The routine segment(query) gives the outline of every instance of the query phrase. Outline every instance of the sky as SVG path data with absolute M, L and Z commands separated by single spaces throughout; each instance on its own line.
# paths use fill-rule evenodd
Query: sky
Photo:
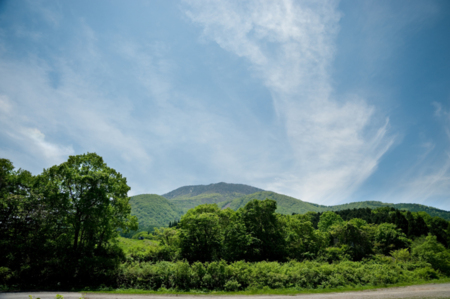
M 198 0 L 148 1 L 80 0 L 74 1 L 0 0 L 0 157 L 10 159 L 16 168 L 26 169 L 37 175 L 47 168 L 65 161 L 72 155 L 94 152 L 103 157 L 106 163 L 126 177 L 132 195 L 147 193 L 163 194 L 182 186 L 222 182 L 246 184 L 284 194 L 309 202 L 331 205 L 356 201 L 373 200 L 394 203 L 419 203 L 450 211 L 450 1 L 388 1 Z

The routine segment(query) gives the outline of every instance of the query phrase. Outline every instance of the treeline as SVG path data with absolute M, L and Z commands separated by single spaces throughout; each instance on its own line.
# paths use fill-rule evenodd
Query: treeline
M 154 233 L 154 238 L 160 241 L 162 254 L 157 251 L 152 251 L 145 260 L 149 261 L 166 260 L 186 260 L 190 262 L 207 262 L 223 260 L 230 262 L 243 260 L 252 262 L 265 261 L 274 261 L 285 262 L 289 260 L 314 260 L 332 262 L 345 260 L 358 261 L 379 254 L 389 256 L 405 248 L 410 253 L 417 247 L 427 242 L 436 242 L 443 251 L 447 252 L 450 234 L 450 223 L 439 217 L 432 217 L 419 213 L 404 212 L 390 208 L 348 210 L 337 212 L 314 213 L 310 212 L 303 215 L 284 215 L 275 213 L 277 203 L 272 200 L 253 200 L 237 211 L 229 209 L 222 210 L 213 204 L 202 205 L 188 211 L 174 227 L 157 229 Z M 441 271 L 445 271 L 450 259 L 442 267 Z
M 8 159 L 0 159 L 0 288 L 69 288 L 114 283 L 118 267 L 125 257 L 121 249 L 112 241 L 117 238 L 119 230 L 137 229 L 137 219 L 131 216 L 127 193 L 130 189 L 122 175 L 106 165 L 101 157 L 93 153 L 69 157 L 68 161 L 45 170 L 37 176 L 32 176 L 30 172 L 20 169 L 16 171 Z
M 429 234 L 430 233 L 436 236 L 439 242 L 448 247 L 449 241 L 448 233 L 449 231 L 449 222 L 440 217 L 432 217 L 427 213 L 422 211 L 418 212 L 401 211 L 392 207 L 381 207 L 376 209 L 364 208 L 343 210 L 334 212 L 341 217 L 344 221 L 348 221 L 352 219 L 357 218 L 364 220 L 366 223 L 371 224 L 391 223 L 396 225 L 408 238 L 412 239 Z M 314 228 L 318 229 L 318 224 L 323 213 L 308 213 Z

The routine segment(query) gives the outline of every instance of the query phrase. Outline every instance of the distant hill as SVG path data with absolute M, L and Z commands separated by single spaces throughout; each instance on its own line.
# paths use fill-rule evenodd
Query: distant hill
M 230 184 L 221 182 L 215 184 L 205 185 L 185 186 L 174 190 L 168 193 L 161 195 L 168 199 L 184 212 L 201 204 L 210 203 L 217 203 L 231 200 L 250 194 L 264 190 L 247 185 L 239 184 Z
M 139 231 L 153 226 L 166 226 L 172 221 L 180 219 L 183 212 L 171 202 L 165 198 L 161 196 L 154 194 L 144 194 L 140 195 L 132 196 L 129 201 L 131 206 L 131 214 L 137 216 L 139 224 Z
M 361 202 L 356 202 L 345 204 L 338 205 L 334 206 L 326 206 L 327 210 L 333 211 L 337 211 L 341 210 L 359 208 L 369 208 L 373 209 L 381 207 L 392 207 L 401 210 L 405 210 L 413 212 L 417 212 L 422 211 L 427 213 L 433 217 L 437 216 L 450 221 L 450 212 L 432 207 L 419 204 L 401 203 L 397 204 L 378 202 L 380 201 L 363 201 Z

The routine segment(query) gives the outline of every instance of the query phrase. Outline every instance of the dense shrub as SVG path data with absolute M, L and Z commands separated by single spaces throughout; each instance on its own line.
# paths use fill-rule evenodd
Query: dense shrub
M 334 264 L 307 261 L 303 262 L 291 261 L 286 263 L 270 262 L 260 262 L 252 263 L 241 261 L 230 263 L 223 261 L 210 262 L 202 263 L 198 262 L 191 264 L 185 261 L 172 262 L 138 263 L 123 265 L 118 278 L 118 286 L 125 288 L 134 288 L 156 290 L 161 288 L 181 290 L 197 289 L 202 290 L 225 290 L 232 291 L 268 287 L 273 289 L 282 288 L 314 289 L 346 287 L 351 286 L 383 285 L 420 280 L 427 280 L 437 278 L 441 275 L 428 264 L 423 262 L 403 262 L 395 263 L 389 259 L 376 258 L 368 261 L 358 262 L 346 261 Z

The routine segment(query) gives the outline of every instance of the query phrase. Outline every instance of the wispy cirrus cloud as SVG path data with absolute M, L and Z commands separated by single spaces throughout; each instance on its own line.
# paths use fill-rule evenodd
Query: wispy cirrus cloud
M 404 202 L 411 202 L 412 200 L 427 205 L 437 206 L 443 209 L 450 210 L 450 203 L 447 199 L 450 192 L 450 151 L 448 146 L 450 145 L 450 113 L 442 103 L 432 102 L 433 106 L 435 107 L 434 118 L 438 123 L 444 133 L 442 137 L 447 140 L 442 140 L 438 148 L 435 141 L 430 141 L 423 144 L 423 154 L 413 163 L 408 171 L 403 174 L 396 185 L 391 188 L 389 196 L 395 195 L 396 200 Z M 442 151 L 442 143 L 446 145 Z
M 195 23 L 203 27 L 203 38 L 214 41 L 225 50 L 243 58 L 249 62 L 254 75 L 260 78 L 271 92 L 273 101 L 278 117 L 283 121 L 292 155 L 292 165 L 288 170 L 277 174 L 272 183 L 266 184 L 267 188 L 293 195 L 305 200 L 332 204 L 348 198 L 357 187 L 374 172 L 380 159 L 393 143 L 393 138 L 388 136 L 389 121 L 378 117 L 373 106 L 368 105 L 364 99 L 357 96 L 350 98 L 335 98 L 331 78 L 331 68 L 335 52 L 335 38 L 339 31 L 340 14 L 335 1 L 316 2 L 312 1 L 299 2 L 286 0 L 284 1 L 249 1 L 243 6 L 237 1 L 187 1 L 186 15 Z

